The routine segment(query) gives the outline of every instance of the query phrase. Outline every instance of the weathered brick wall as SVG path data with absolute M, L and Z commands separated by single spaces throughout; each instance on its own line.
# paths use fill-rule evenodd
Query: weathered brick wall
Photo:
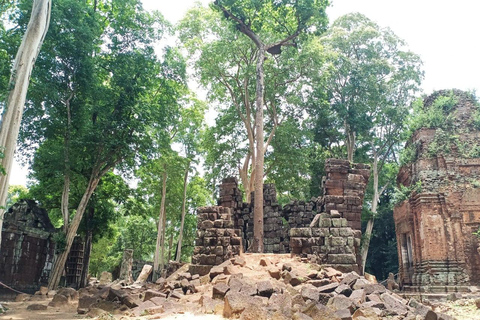
M 411 188 L 420 182 L 421 188 L 412 193 L 408 199 L 394 208 L 394 216 L 396 231 L 400 280 L 407 290 L 417 291 L 428 290 L 434 292 L 457 291 L 468 290 L 469 285 L 480 285 L 480 264 L 479 239 L 472 234 L 480 225 L 480 190 L 477 185 L 480 180 L 480 157 L 471 157 L 470 152 L 476 153 L 480 132 L 472 123 L 471 115 L 476 112 L 475 102 L 469 94 L 458 91 L 452 91 L 456 96 L 457 103 L 450 108 L 449 118 L 453 119 L 451 125 L 443 130 L 421 128 L 414 133 L 406 145 L 415 152 L 415 158 L 409 163 L 401 168 L 397 177 L 397 183 Z M 450 94 L 450 92 L 438 92 L 424 100 L 424 106 L 431 105 L 439 95 Z M 455 139 L 454 143 L 444 137 Z M 434 155 L 431 150 L 439 150 Z
M 338 211 L 343 218 L 347 219 L 349 226 L 356 230 L 361 230 L 361 215 L 366 186 L 370 173 L 370 166 L 363 164 L 350 164 L 348 160 L 332 159 L 327 159 L 325 164 L 326 176 L 326 180 L 324 186 L 324 192 L 323 203 L 325 212 L 330 213 L 332 209 Z

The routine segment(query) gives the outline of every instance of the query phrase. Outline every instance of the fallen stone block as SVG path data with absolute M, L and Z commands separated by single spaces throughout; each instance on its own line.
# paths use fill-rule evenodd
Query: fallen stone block
M 230 288 L 227 284 L 223 283 L 219 283 L 213 286 L 212 297 L 214 299 L 223 299 L 228 291 L 230 290 Z
M 365 290 L 363 289 L 356 289 L 358 290 L 354 290 L 349 297 L 352 301 L 354 304 L 359 305 L 365 302 L 366 298 Z
M 233 260 L 233 264 L 238 266 L 243 267 L 246 265 L 246 260 L 244 258 L 240 256 L 236 256 Z
M 373 320 L 381 320 L 381 318 L 373 308 L 369 307 L 363 307 L 362 305 L 362 307 L 358 309 L 353 313 L 352 318 L 354 320 L 360 319 L 362 316 L 364 319 Z
M 34 310 L 36 311 L 47 310 L 47 305 L 41 304 L 32 304 L 26 307 L 27 310 Z
M 80 297 L 78 302 L 77 313 L 80 314 L 86 314 L 89 310 L 92 305 L 100 301 L 100 298 L 96 297 L 97 296 L 86 294 L 88 293 L 83 293 Z
M 319 292 L 322 293 L 327 293 L 334 292 L 335 290 L 339 285 L 339 283 L 335 282 L 319 287 L 318 288 Z
M 352 290 L 350 286 L 345 284 L 340 284 L 335 290 L 334 292 L 337 294 L 341 294 L 348 297 L 352 294 Z
M 302 288 L 301 293 L 302 298 L 306 301 L 309 300 L 317 302 L 319 299 L 319 293 L 318 289 L 312 286 L 313 287 L 310 287 L 306 286 Z
M 247 306 L 251 305 L 255 305 L 262 306 L 262 301 L 260 298 L 256 299 L 257 298 L 240 293 L 227 293 L 224 300 L 224 305 L 223 316 L 227 318 L 236 317 L 240 315 L 246 308 Z
M 59 294 L 58 294 L 53 297 L 52 301 L 50 301 L 48 305 L 51 307 L 64 307 L 68 306 L 69 302 L 68 298 L 66 296 Z
M 350 313 L 352 315 L 356 307 L 355 304 L 351 299 L 341 295 L 339 295 L 331 298 L 327 304 L 327 308 L 328 307 L 335 311 L 346 309 L 348 309 Z
M 143 301 L 147 301 L 150 300 L 155 297 L 159 297 L 166 298 L 167 296 L 165 293 L 155 290 L 150 289 L 144 292 L 144 296 Z
M 273 294 L 274 290 L 274 289 L 270 281 L 266 280 L 268 281 L 262 281 L 257 283 L 257 291 L 259 296 L 268 297 L 269 297 Z

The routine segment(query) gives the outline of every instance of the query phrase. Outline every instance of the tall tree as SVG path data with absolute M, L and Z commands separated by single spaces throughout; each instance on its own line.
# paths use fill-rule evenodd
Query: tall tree
M 165 131 L 167 119 L 163 116 L 167 107 L 165 101 L 171 101 L 177 92 L 169 83 L 175 83 L 183 76 L 176 73 L 175 61 L 165 59 L 161 64 L 155 55 L 153 45 L 160 37 L 166 25 L 160 15 L 146 13 L 138 0 L 81 2 L 70 0 L 58 0 L 52 8 L 55 29 L 44 43 L 48 49 L 39 61 L 43 67 L 34 76 L 38 80 L 30 98 L 25 115 L 30 120 L 24 127 L 24 141 L 27 147 L 49 144 L 59 157 L 55 163 L 62 163 L 61 174 L 56 170 L 56 176 L 64 181 L 64 204 L 70 197 L 70 183 L 66 176 L 72 177 L 78 170 L 89 178 L 75 211 L 69 210 L 65 229 L 67 246 L 56 261 L 50 277 L 49 288 L 57 288 L 68 253 L 90 199 L 102 177 L 114 168 L 133 166 L 137 163 L 141 154 L 148 154 L 155 148 L 152 133 Z M 62 205 L 65 210 L 71 206 Z
M 344 141 L 347 151 L 347 159 L 353 161 L 355 149 L 358 143 L 358 137 L 371 137 L 372 129 L 386 111 L 381 109 L 393 106 L 405 106 L 410 100 L 413 94 L 419 90 L 419 85 L 423 76 L 420 58 L 406 48 L 405 42 L 399 38 L 389 28 L 381 28 L 375 23 L 360 13 L 351 13 L 343 16 L 334 21 L 330 29 L 320 38 L 329 53 L 327 60 L 331 68 L 327 71 L 330 75 L 327 87 L 332 110 L 337 127 L 343 127 Z
M 419 56 L 409 51 L 404 42 L 389 29 L 381 28 L 362 14 L 352 13 L 338 18 L 321 40 L 331 53 L 327 59 L 330 65 L 330 79 L 327 83 L 332 112 L 338 121 L 337 126 L 343 126 L 344 141 L 347 151 L 347 159 L 353 162 L 355 150 L 359 145 L 365 150 L 369 150 L 372 165 L 373 191 L 369 219 L 365 233 L 361 251 L 363 268 L 368 253 L 369 243 L 380 196 L 387 184 L 379 185 L 379 177 L 386 163 L 392 160 L 395 145 L 399 143 L 400 134 L 404 127 L 404 121 L 408 112 L 408 106 L 419 88 L 423 75 Z
M 9 83 L 9 92 L 0 123 L 0 151 L 1 159 L 0 166 L 2 169 L 0 176 L 0 231 L 3 224 L 3 220 L 8 192 L 8 182 L 10 178 L 13 160 L 13 156 L 16 148 L 27 92 L 29 86 L 30 76 L 34 65 L 49 27 L 51 8 L 51 0 L 34 0 L 28 25 L 19 48 L 13 65 Z
M 214 5 L 236 28 L 253 42 L 257 50 L 256 56 L 255 123 L 255 176 L 254 237 L 252 247 L 252 252 L 263 252 L 263 195 L 264 161 L 265 144 L 264 137 L 264 112 L 265 78 L 264 65 L 267 52 L 273 55 L 280 54 L 283 47 L 295 46 L 297 38 L 312 27 L 319 32 L 324 29 L 326 22 L 325 9 L 328 3 L 324 0 L 317 0 L 295 1 L 291 0 L 273 1 L 249 1 L 215 0 Z

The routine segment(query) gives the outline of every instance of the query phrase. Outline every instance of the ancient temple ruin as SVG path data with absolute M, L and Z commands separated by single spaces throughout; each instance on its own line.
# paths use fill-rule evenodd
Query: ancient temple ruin
M 46 285 L 48 281 L 48 277 L 51 269 L 54 256 L 55 245 L 52 239 L 52 234 L 56 231 L 48 217 L 46 210 L 39 208 L 34 200 L 21 200 L 12 206 L 5 214 L 2 233 L 0 271 L 0 281 L 18 290 L 32 293 L 38 289 L 40 285 Z M 12 293 L 9 291 L 1 292 L 7 294 Z
M 450 101 L 450 105 L 442 106 L 445 118 L 441 128 L 421 128 L 414 133 L 407 145 L 411 152 L 412 159 L 400 169 L 397 179 L 397 183 L 406 187 L 410 193 L 407 199 L 394 207 L 394 213 L 399 261 L 399 277 L 404 289 L 410 291 L 442 292 L 467 290 L 467 285 L 480 285 L 480 261 L 479 238 L 473 234 L 480 227 L 480 152 L 478 152 L 480 132 L 472 121 L 477 110 L 476 103 L 471 95 L 460 91 L 439 91 L 424 100 L 424 108 L 438 107 L 443 97 L 454 97 Z
M 264 184 L 264 253 L 293 253 L 317 262 L 334 266 L 343 271 L 359 270 L 359 250 L 361 234 L 361 214 L 364 195 L 370 172 L 369 166 L 361 164 L 352 164 L 347 160 L 329 159 L 325 163 L 326 174 L 323 190 L 324 196 L 313 198 L 309 201 L 292 201 L 282 208 L 277 201 L 275 186 L 271 184 Z M 210 269 L 242 251 L 248 252 L 253 236 L 253 220 L 254 196 L 251 203 L 245 203 L 236 178 L 227 178 L 222 181 L 217 207 L 198 208 L 197 239 L 190 273 L 207 274 Z

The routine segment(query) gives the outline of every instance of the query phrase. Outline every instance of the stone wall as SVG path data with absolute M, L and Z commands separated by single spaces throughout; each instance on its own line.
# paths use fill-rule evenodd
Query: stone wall
M 5 214 L 3 226 L 0 259 L 0 281 L 20 291 L 32 293 L 38 290 L 40 286 L 48 284 L 48 278 L 52 265 L 54 255 L 55 247 L 52 237 L 55 230 L 48 217 L 47 212 L 36 205 L 35 201 L 29 200 L 21 200 L 12 206 Z
M 407 200 L 394 207 L 394 213 L 399 261 L 399 274 L 400 280 L 406 290 L 438 292 L 468 290 L 469 285 L 480 285 L 480 266 L 479 239 L 472 234 L 480 225 L 480 190 L 477 185 L 480 180 L 480 158 L 469 156 L 459 149 L 466 146 L 468 153 L 475 150 L 480 137 L 480 132 L 472 126 L 471 116 L 476 110 L 474 99 L 468 94 L 456 90 L 457 104 L 450 109 L 450 116 L 453 120 L 448 132 L 444 130 L 423 128 L 415 131 L 406 147 L 413 148 L 415 159 L 400 169 L 396 182 L 414 190 Z M 453 144 L 447 141 L 440 145 L 436 138 L 448 135 L 457 139 Z M 447 92 L 438 92 L 424 100 L 425 106 L 431 105 L 436 97 Z M 434 147 L 440 150 L 435 154 L 431 154 Z M 421 188 L 413 188 L 418 184 Z
M 333 266 L 338 270 L 345 272 L 355 271 L 360 272 L 357 262 L 357 254 L 360 243 L 360 239 L 352 228 L 348 227 L 348 223 L 347 219 L 341 217 L 338 212 L 332 210 L 331 214 L 325 213 L 317 214 L 314 219 L 308 227 L 291 229 L 290 234 L 290 241 L 291 253 L 309 257 L 311 261 L 320 264 Z
M 317 199 L 313 199 L 304 207 L 313 213 L 319 212 L 307 228 L 304 224 L 307 220 L 304 212 L 300 211 L 301 218 L 293 212 L 288 221 L 292 221 L 290 232 L 290 246 L 291 252 L 311 259 L 322 264 L 327 264 L 345 272 L 353 271 L 360 272 L 359 266 L 361 261 L 360 253 L 361 231 L 361 215 L 364 196 L 370 173 L 370 167 L 364 164 L 351 164 L 348 160 L 332 159 L 327 159 L 325 165 L 326 176 L 324 178 L 323 190 L 324 196 Z M 302 227 L 294 227 L 298 222 Z
M 326 173 L 323 197 L 313 198 L 309 201 L 292 201 L 281 208 L 278 203 L 274 184 L 264 184 L 264 253 L 292 253 L 307 256 L 311 259 L 334 266 L 344 271 L 359 270 L 357 262 L 361 235 L 361 214 L 364 194 L 370 171 L 368 166 L 361 164 L 352 164 L 345 160 L 327 159 L 326 164 Z M 236 178 L 225 178 L 219 188 L 218 207 L 198 208 L 198 227 L 196 245 L 192 262 L 194 264 L 192 273 L 206 274 L 212 266 L 219 264 L 240 251 L 237 246 L 241 244 L 247 253 L 253 237 L 253 224 L 254 192 L 251 196 L 252 204 L 242 202 L 243 195 L 240 189 Z
M 234 224 L 230 208 L 217 206 L 211 207 L 203 207 L 197 209 L 197 234 L 192 262 L 190 269 L 190 273 L 204 275 L 208 273 L 213 266 L 218 265 L 238 254 L 242 251 L 242 240 L 240 236 L 240 230 L 234 228 Z
M 251 244 L 251 239 L 253 239 L 253 221 L 254 193 L 252 192 L 251 197 L 252 201 L 251 204 L 242 202 L 243 195 L 241 191 L 238 187 L 238 180 L 235 178 L 227 178 L 222 180 L 220 187 L 220 196 L 218 202 L 218 206 L 229 207 L 233 213 L 234 227 L 240 230 L 240 235 L 242 239 L 243 248 L 247 251 Z M 277 201 L 275 186 L 274 184 L 264 184 L 264 253 L 285 253 L 289 252 L 288 245 L 288 228 L 283 222 L 281 209 Z

